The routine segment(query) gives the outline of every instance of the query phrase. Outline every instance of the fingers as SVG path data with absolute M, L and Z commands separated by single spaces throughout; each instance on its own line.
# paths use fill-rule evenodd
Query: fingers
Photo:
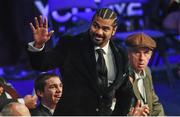
M 39 27 L 39 23 L 37 17 L 34 18 L 35 22 L 35 26 L 37 30 Z
M 32 23 L 30 23 L 31 30 L 32 30 L 34 34 L 36 30 Z
M 144 109 L 144 112 L 148 114 L 150 113 L 149 109 Z
M 43 27 L 43 20 L 41 14 L 39 17 L 39 26 L 42 27 Z
M 44 28 L 48 28 L 48 24 L 46 16 L 44 19 L 44 22 L 42 16 L 40 14 L 39 18 L 39 22 L 37 17 L 34 18 L 35 23 L 35 27 L 31 22 L 30 25 L 32 30 L 34 31 L 36 29 L 44 27 Z
M 143 111 L 142 116 L 148 116 L 148 114 L 144 112 Z
M 145 113 L 147 114 L 151 113 L 150 112 L 148 105 L 145 105 L 141 108 L 143 108 Z
M 48 34 L 49 39 L 50 38 L 54 32 L 54 30 L 50 31 Z
M 44 21 L 43 26 L 44 28 L 48 28 L 48 24 L 47 19 L 48 18 L 44 17 Z
M 140 100 L 138 100 L 135 106 L 135 108 L 137 108 L 141 106 L 141 104 Z

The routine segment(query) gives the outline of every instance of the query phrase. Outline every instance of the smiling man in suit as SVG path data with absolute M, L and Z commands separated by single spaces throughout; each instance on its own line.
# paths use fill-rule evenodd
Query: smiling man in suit
M 51 73 L 42 73 L 44 74 L 40 74 L 35 80 L 35 84 L 34 86 L 36 94 L 38 97 L 40 104 L 34 109 L 30 111 L 32 116 L 52 116 L 54 112 L 56 105 L 61 97 L 62 93 L 63 86 L 59 76 L 55 74 Z
M 30 23 L 31 28 L 33 32 L 34 42 L 29 43 L 28 50 L 32 67 L 36 70 L 49 70 L 58 67 L 60 68 L 62 74 L 63 92 L 61 99 L 57 105 L 55 110 L 54 115 L 126 115 L 129 111 L 131 100 L 133 93 L 132 86 L 128 78 L 128 60 L 126 54 L 119 44 L 116 44 L 112 38 L 116 31 L 117 27 L 117 23 L 118 19 L 116 13 L 112 10 L 107 8 L 103 8 L 98 10 L 93 16 L 91 25 L 88 31 L 82 33 L 75 36 L 65 36 L 60 39 L 55 48 L 47 52 L 44 48 L 45 44 L 50 38 L 53 33 L 53 31 L 48 32 L 48 24 L 46 19 L 43 20 L 41 15 L 38 22 L 37 16 L 35 19 L 35 25 Z M 115 105 L 113 110 L 112 108 L 112 101 L 114 98 L 116 100 Z

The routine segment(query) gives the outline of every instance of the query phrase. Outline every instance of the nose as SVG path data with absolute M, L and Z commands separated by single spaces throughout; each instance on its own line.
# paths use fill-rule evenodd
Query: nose
M 140 53 L 140 60 L 144 60 L 145 56 L 144 53 Z
M 101 36 L 103 33 L 102 29 L 100 28 L 96 30 L 96 34 Z
M 58 86 L 56 89 L 57 92 L 60 93 L 62 92 L 62 87 Z

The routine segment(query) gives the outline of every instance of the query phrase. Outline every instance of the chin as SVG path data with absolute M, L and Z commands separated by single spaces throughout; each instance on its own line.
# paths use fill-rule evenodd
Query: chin
M 101 42 L 99 42 L 95 40 L 93 40 L 94 45 L 98 46 L 101 45 Z

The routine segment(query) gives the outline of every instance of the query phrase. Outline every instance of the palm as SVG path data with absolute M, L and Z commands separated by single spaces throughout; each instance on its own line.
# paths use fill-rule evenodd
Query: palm
M 53 31 L 48 32 L 48 23 L 46 18 L 44 18 L 44 22 L 41 15 L 39 18 L 39 22 L 36 16 L 35 19 L 35 27 L 31 22 L 30 24 L 33 34 L 33 39 L 34 37 L 35 44 L 39 46 L 40 44 L 40 46 L 47 42 L 50 38 L 53 33 Z
M 33 37 L 36 42 L 39 43 L 47 42 L 49 39 L 50 38 L 48 34 L 48 29 L 47 29 L 43 27 L 42 28 L 36 29 L 34 33 L 33 32 Z

